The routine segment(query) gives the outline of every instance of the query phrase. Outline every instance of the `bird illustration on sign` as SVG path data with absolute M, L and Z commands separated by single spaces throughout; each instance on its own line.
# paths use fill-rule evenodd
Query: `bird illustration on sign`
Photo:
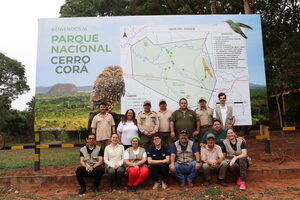
M 97 108 L 102 102 L 106 103 L 107 105 L 108 110 L 112 110 L 116 103 L 120 101 L 121 97 L 124 96 L 125 92 L 125 83 L 123 77 L 123 71 L 121 67 L 119 66 L 112 65 L 104 68 L 101 74 L 98 75 L 94 83 L 93 89 L 91 93 L 90 101 L 92 102 L 92 106 L 93 108 Z
M 230 26 L 230 27 L 233 31 L 239 34 L 246 39 L 247 39 L 247 37 L 242 30 L 241 27 L 243 28 L 247 28 L 253 30 L 253 28 L 248 25 L 241 23 L 237 22 L 233 22 L 233 21 L 229 19 L 229 20 L 224 21 Z

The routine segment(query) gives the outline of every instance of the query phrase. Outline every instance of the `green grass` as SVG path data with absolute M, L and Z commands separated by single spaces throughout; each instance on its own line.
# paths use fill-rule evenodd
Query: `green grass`
M 287 187 L 288 188 L 284 191 L 290 192 L 291 191 L 300 191 L 300 188 L 298 187 Z
M 268 188 L 270 189 L 266 189 L 264 193 L 264 194 L 275 195 L 278 193 L 278 189 L 276 188 Z
M 29 199 L 37 199 L 39 198 L 35 195 L 31 193 L 24 193 L 26 194 L 22 194 L 18 195 L 22 198 Z
M 33 168 L 34 164 L 34 150 L 30 149 L 26 150 L 4 150 L 0 151 L 0 174 L 12 171 L 19 170 L 27 168 Z M 41 149 L 41 167 L 46 166 L 64 166 L 76 164 L 79 164 L 79 148 L 54 148 L 50 149 Z

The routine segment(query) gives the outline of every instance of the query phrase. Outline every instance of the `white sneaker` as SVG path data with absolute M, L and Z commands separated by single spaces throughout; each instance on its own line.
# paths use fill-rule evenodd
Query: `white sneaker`
M 167 185 L 163 180 L 162 182 L 162 187 L 163 189 L 167 189 Z
M 160 183 L 159 182 L 155 182 L 153 188 L 155 190 L 159 187 Z

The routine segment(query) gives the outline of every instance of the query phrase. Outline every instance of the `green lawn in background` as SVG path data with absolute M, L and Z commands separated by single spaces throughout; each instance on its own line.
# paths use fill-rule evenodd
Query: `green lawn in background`
M 34 164 L 34 150 L 32 149 L 24 150 L 0 150 L 0 174 L 12 171 L 19 170 L 27 168 L 33 168 Z M 46 166 L 64 166 L 76 164 L 79 164 L 79 148 L 53 148 L 49 149 L 41 149 L 41 167 Z

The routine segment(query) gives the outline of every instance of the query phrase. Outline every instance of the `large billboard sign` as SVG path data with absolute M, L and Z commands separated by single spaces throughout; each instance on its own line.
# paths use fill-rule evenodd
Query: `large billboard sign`
M 102 100 L 115 112 L 124 114 L 127 109 L 132 108 L 138 113 L 142 110 L 143 100 L 151 100 L 153 110 L 158 110 L 158 103 L 160 99 L 165 99 L 168 104 L 168 108 L 172 110 L 178 109 L 178 100 L 183 97 L 187 99 L 192 110 L 198 106 L 198 99 L 203 96 L 207 99 L 210 107 L 214 108 L 218 102 L 217 94 L 224 91 L 227 95 L 227 104 L 232 106 L 237 120 L 235 125 L 251 125 L 251 112 L 249 88 L 251 84 L 260 85 L 265 85 L 265 78 L 260 15 L 193 15 L 183 16 L 135 16 L 113 17 L 69 18 L 39 19 L 36 90 L 36 113 L 35 128 L 48 128 L 81 129 L 87 127 L 89 112 L 94 111 Z

